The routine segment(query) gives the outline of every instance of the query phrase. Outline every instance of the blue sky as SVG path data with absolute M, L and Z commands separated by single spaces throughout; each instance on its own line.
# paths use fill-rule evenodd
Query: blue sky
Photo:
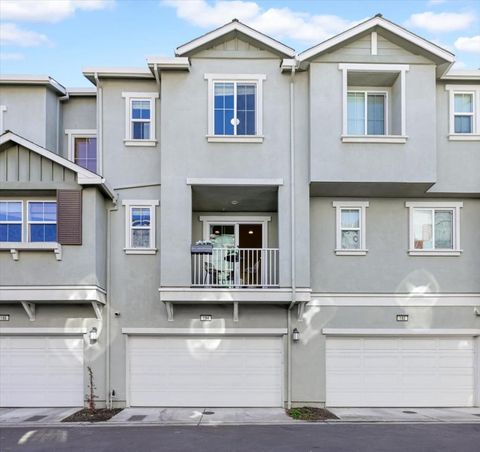
M 300 51 L 348 28 L 356 23 L 377 13 L 446 48 L 457 55 L 457 69 L 480 69 L 480 2 L 476 0 L 335 0 L 245 0 L 227 1 L 205 0 L 0 0 L 0 72 L 4 74 L 43 74 L 50 75 L 66 86 L 90 86 L 80 71 L 85 67 L 121 66 L 126 67 L 145 67 L 145 57 L 154 55 L 173 56 L 175 47 L 227 22 L 235 17 Z

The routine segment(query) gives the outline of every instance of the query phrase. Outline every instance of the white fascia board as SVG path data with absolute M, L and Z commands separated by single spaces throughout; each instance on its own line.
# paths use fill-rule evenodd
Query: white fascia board
M 190 70 L 190 63 L 188 57 L 175 57 L 171 58 L 165 57 L 158 57 L 152 56 L 147 58 L 147 63 L 151 70 L 156 67 L 159 71 L 166 70 Z
M 148 68 L 138 68 L 118 67 L 116 68 L 101 67 L 97 68 L 85 68 L 81 71 L 85 77 L 95 85 L 96 85 L 95 77 L 104 78 L 131 78 L 150 79 L 154 79 L 154 76 Z
M 207 33 L 177 48 L 175 52 L 176 56 L 181 56 L 198 48 L 233 31 L 238 31 L 263 44 L 289 57 L 293 58 L 295 55 L 295 50 L 266 35 L 255 30 L 236 20 L 235 20 L 217 29 Z
M 451 70 L 441 77 L 442 80 L 455 80 L 476 81 L 480 80 L 480 70 Z
M 340 71 L 344 69 L 351 70 L 357 72 L 368 72 L 372 71 L 381 72 L 394 72 L 409 71 L 409 64 L 394 64 L 372 63 L 339 63 L 338 67 Z
M 122 334 L 133 335 L 157 335 L 172 336 L 176 335 L 185 336 L 199 335 L 202 336 L 209 336 L 213 335 L 218 336 L 282 336 L 288 334 L 288 330 L 285 328 L 122 328 Z
M 79 97 L 96 96 L 97 92 L 96 88 L 84 87 L 75 88 L 71 87 L 73 88 L 67 88 L 67 92 L 68 96 L 73 97 Z
M 53 78 L 47 75 L 0 75 L 0 84 L 16 84 L 41 85 L 48 86 L 55 90 L 62 95 L 66 95 L 67 89 Z
M 187 178 L 186 183 L 188 185 L 204 185 L 221 186 L 225 185 L 230 186 L 282 186 L 284 183 L 283 178 L 271 178 L 273 179 L 265 178 L 260 179 L 238 178 Z
M 381 27 L 400 37 L 441 58 L 448 62 L 454 62 L 455 58 L 453 54 L 434 44 L 385 19 L 382 17 L 373 17 L 319 44 L 318 45 L 306 50 L 298 55 L 299 61 L 305 61 L 343 42 L 376 26 Z
M 344 329 L 338 328 L 323 328 L 321 332 L 325 335 L 334 336 L 480 336 L 480 329 L 442 329 L 438 328 L 428 329 L 406 329 L 402 328 L 380 329 L 369 328 L 365 329 L 348 328 Z

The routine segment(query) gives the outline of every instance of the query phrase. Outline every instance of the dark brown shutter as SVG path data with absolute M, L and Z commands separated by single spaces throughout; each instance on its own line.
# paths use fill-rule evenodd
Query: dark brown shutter
M 82 245 L 82 192 L 78 190 L 57 190 L 57 239 L 60 244 L 67 245 Z

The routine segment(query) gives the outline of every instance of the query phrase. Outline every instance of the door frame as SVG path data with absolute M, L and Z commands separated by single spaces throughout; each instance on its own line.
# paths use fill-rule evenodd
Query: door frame
M 239 247 L 239 224 L 258 224 L 262 225 L 262 248 L 268 248 L 268 224 L 271 220 L 271 216 L 200 216 L 199 218 L 203 225 L 203 240 L 209 240 L 209 229 L 212 224 L 221 225 L 235 225 L 235 247 Z

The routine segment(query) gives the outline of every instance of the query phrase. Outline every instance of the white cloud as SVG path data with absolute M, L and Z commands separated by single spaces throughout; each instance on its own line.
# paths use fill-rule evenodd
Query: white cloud
M 235 18 L 264 33 L 280 38 L 289 38 L 309 43 L 315 43 L 320 42 L 351 27 L 359 22 L 352 22 L 335 15 L 315 15 L 294 11 L 288 8 L 275 8 L 263 9 L 255 2 L 239 0 L 231 1 L 220 0 L 213 3 L 203 0 L 164 0 L 162 4 L 175 8 L 178 16 L 192 24 L 205 28 L 221 26 Z
M 17 61 L 22 60 L 24 59 L 24 55 L 20 53 L 8 52 L 0 52 L 0 60 L 3 61 Z
M 435 6 L 447 3 L 447 0 L 430 0 L 427 2 L 427 6 Z
M 10 23 L 3 23 L 0 27 L 0 41 L 1 45 L 11 45 L 23 47 L 33 47 L 51 43 L 45 35 L 32 31 L 20 28 L 16 24 Z
M 480 35 L 469 37 L 460 37 L 456 40 L 454 44 L 457 49 L 461 51 L 467 52 L 476 53 L 480 54 Z
M 453 13 L 443 12 L 441 13 L 427 12 L 412 14 L 407 22 L 407 26 L 422 28 L 431 32 L 448 32 L 462 30 L 466 29 L 474 22 L 476 18 L 475 14 L 467 12 L 463 13 Z
M 73 15 L 76 10 L 83 10 L 88 11 L 104 9 L 114 5 L 115 0 L 0 0 L 0 18 L 8 20 L 42 22 L 46 22 L 53 23 L 61 21 Z

